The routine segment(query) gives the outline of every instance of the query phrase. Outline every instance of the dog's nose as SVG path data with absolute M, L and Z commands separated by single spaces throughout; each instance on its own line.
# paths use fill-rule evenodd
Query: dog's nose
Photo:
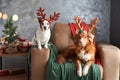
M 44 30 L 46 30 L 46 26 L 44 26 Z

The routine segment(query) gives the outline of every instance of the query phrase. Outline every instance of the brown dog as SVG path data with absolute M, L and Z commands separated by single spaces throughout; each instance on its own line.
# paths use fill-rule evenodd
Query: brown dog
M 94 36 L 91 32 L 93 28 L 94 29 L 98 21 L 97 17 L 96 20 L 95 18 L 92 22 L 91 20 L 91 27 L 88 32 L 86 31 L 79 32 L 75 35 L 74 40 L 75 44 L 70 46 L 69 46 L 61 52 L 58 56 L 57 61 L 62 64 L 63 63 L 67 61 L 71 61 L 71 60 L 75 62 L 77 70 L 77 74 L 81 77 L 82 75 L 86 75 L 87 74 L 89 69 L 92 63 L 93 64 L 95 61 L 95 54 L 96 50 L 95 46 L 93 42 L 94 38 Z M 75 17 L 75 21 L 76 21 L 79 27 L 81 26 L 78 24 L 80 20 L 78 17 Z M 82 68 L 81 63 L 84 62 L 85 62 L 85 66 L 84 67 L 82 71 Z

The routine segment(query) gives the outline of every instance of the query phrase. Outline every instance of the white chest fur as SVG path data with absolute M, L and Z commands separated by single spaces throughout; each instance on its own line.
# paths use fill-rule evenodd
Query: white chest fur
M 81 59 L 85 61 L 86 61 L 90 60 L 92 55 L 88 53 L 85 53 L 85 50 L 81 50 L 81 52 L 76 56 L 80 57 L 78 58 Z
M 80 53 L 77 54 L 77 55 L 80 59 L 84 59 L 85 51 L 86 50 L 81 50 Z
M 32 40 L 32 41 L 34 45 L 38 45 L 38 48 L 41 49 L 42 48 L 41 45 L 44 45 L 45 48 L 48 48 L 48 44 L 51 34 L 51 33 L 50 29 L 45 30 L 41 30 L 39 27 L 38 29 Z
M 46 42 L 50 41 L 49 40 L 51 35 L 50 29 L 45 30 L 43 31 L 39 28 L 37 31 L 36 36 L 37 40 L 39 40 L 43 46 Z

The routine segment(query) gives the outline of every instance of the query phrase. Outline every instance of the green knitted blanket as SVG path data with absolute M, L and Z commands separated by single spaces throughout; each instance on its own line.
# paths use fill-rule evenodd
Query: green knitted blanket
M 63 64 L 56 63 L 58 62 L 56 60 L 58 53 L 56 48 L 51 42 L 49 47 L 50 51 L 50 57 L 47 64 L 46 76 L 46 80 L 102 80 L 101 77 L 99 66 L 97 64 L 93 64 L 90 68 L 88 74 L 85 76 L 79 77 L 77 74 L 76 68 L 74 63 L 72 62 L 66 62 Z M 82 64 L 82 67 L 84 67 L 84 64 Z

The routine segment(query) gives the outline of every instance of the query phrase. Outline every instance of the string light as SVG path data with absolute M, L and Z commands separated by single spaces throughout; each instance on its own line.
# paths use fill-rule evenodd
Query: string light
M 0 12 L 0 19 L 7 20 L 8 19 L 8 15 L 5 13 Z M 17 14 L 14 14 L 12 17 L 13 22 L 14 21 L 18 21 L 19 18 Z
M 12 17 L 13 22 L 14 21 L 18 21 L 19 18 L 17 14 L 14 14 Z
M 2 19 L 5 20 L 9 17 L 8 16 L 5 12 L 2 16 Z

